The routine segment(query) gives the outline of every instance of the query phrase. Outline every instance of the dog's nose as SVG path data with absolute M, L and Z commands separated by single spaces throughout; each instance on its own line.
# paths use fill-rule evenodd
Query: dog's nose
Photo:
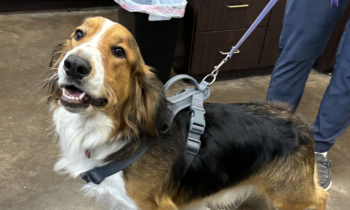
M 64 68 L 66 72 L 67 75 L 70 76 L 75 79 L 81 79 L 87 76 L 91 73 L 91 65 L 89 61 L 84 58 L 81 57 L 76 55 L 71 55 L 67 57 L 64 62 Z

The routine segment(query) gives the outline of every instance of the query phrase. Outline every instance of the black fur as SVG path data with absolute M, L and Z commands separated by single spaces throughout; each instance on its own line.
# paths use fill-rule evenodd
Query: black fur
M 142 165 L 145 174 L 155 171 L 164 178 L 171 174 L 170 182 L 164 188 L 164 192 L 177 192 L 174 197 L 181 199 L 180 203 L 188 203 L 196 199 L 200 199 L 235 185 L 256 174 L 267 164 L 276 159 L 283 161 L 302 146 L 312 153 L 314 147 L 309 126 L 300 118 L 295 116 L 288 110 L 278 106 L 265 103 L 227 104 L 204 103 L 206 123 L 205 133 L 201 137 L 202 146 L 199 153 L 183 178 L 185 146 L 187 139 L 190 117 L 190 110 L 186 109 L 178 113 L 166 133 L 160 132 L 167 127 L 166 123 L 170 115 L 165 98 L 162 95 L 155 120 L 155 127 L 159 136 L 150 136 L 140 130 L 140 135 L 130 140 L 131 142 L 124 148 L 108 157 L 106 162 L 129 156 L 140 146 L 144 144 L 152 144 L 144 156 L 137 161 Z M 129 171 L 127 167 L 124 171 L 124 177 L 128 178 Z
M 204 134 L 201 138 L 202 144 L 199 154 L 195 157 L 191 166 L 184 177 L 182 178 L 184 160 L 184 151 L 189 124 L 190 116 L 190 112 L 188 109 L 181 112 L 176 116 L 168 132 L 161 135 L 157 144 L 153 149 L 163 151 L 161 157 L 153 157 L 159 159 L 159 164 L 165 164 L 164 159 L 176 156 L 172 166 L 173 178 L 169 188 L 177 187 L 179 195 L 184 190 L 191 193 L 186 197 L 182 197 L 186 203 L 194 199 L 202 198 L 226 188 L 233 186 L 259 171 L 263 165 L 270 162 L 276 158 L 283 158 L 288 156 L 295 150 L 302 145 L 313 151 L 313 144 L 308 137 L 301 135 L 304 133 L 310 133 L 308 126 L 304 124 L 300 126 L 290 120 L 282 118 L 278 112 L 288 112 L 282 108 L 270 107 L 278 110 L 276 114 L 268 111 L 268 109 L 259 107 L 270 106 L 265 104 L 215 104 L 205 103 L 206 116 L 205 116 L 207 125 Z M 165 116 L 160 115 L 158 119 L 158 130 L 164 125 Z M 164 103 L 159 109 L 160 113 L 165 113 L 166 108 Z M 143 141 L 150 137 L 143 136 Z
M 313 146 L 309 139 L 297 136 L 296 127 L 291 121 L 287 121 L 267 111 L 257 109 L 253 111 L 249 108 L 249 104 L 205 104 L 207 128 L 201 139 L 202 143 L 200 152 L 193 162 L 192 166 L 189 170 L 184 178 L 181 182 L 181 186 L 192 189 L 192 195 L 188 199 L 200 198 L 211 194 L 220 190 L 234 185 L 249 177 L 250 175 L 259 171 L 260 167 L 276 158 L 282 158 L 287 156 L 302 144 L 307 146 L 312 150 Z M 182 113 L 175 121 L 187 121 L 185 116 L 189 113 Z

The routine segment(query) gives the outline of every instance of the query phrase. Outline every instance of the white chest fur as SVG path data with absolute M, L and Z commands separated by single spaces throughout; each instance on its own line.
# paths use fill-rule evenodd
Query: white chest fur
M 58 172 L 68 174 L 75 178 L 79 176 L 82 173 L 102 164 L 102 160 L 112 153 L 118 150 L 125 145 L 116 139 L 107 143 L 107 140 L 114 127 L 112 120 L 102 112 L 93 111 L 88 114 L 78 114 L 70 113 L 61 107 L 54 111 L 53 119 L 56 126 L 56 131 L 60 140 L 59 142 L 62 154 L 59 160 L 55 165 L 54 170 Z M 83 188 L 87 195 L 97 197 L 97 200 L 108 205 L 109 209 L 118 210 L 136 210 L 137 208 L 134 202 L 128 197 L 124 185 L 123 172 L 118 173 L 106 178 L 101 184 L 97 185 L 90 183 L 84 186 Z M 85 150 L 90 148 L 91 154 L 91 158 L 88 159 L 85 155 Z

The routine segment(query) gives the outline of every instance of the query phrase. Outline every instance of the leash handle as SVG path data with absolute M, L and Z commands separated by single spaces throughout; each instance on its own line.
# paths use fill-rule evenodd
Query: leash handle
M 247 31 L 235 46 L 233 46 L 231 50 L 226 57 L 222 60 L 220 64 L 214 67 L 214 70 L 210 73 L 212 74 L 207 75 L 202 81 L 207 81 L 205 80 L 209 77 L 212 77 L 212 81 L 209 84 L 209 86 L 213 84 L 215 81 L 219 72 L 219 69 L 231 58 L 235 51 L 237 51 L 244 42 L 251 34 L 271 10 L 278 1 L 279 0 L 270 0 L 270 1 L 264 9 L 250 27 Z M 331 0 L 334 1 L 339 1 L 337 0 Z

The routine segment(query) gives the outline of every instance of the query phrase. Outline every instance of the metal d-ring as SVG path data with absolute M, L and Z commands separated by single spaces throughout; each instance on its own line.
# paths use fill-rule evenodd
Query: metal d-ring
M 216 80 L 216 76 L 211 74 L 209 74 L 203 78 L 202 82 L 205 81 L 206 83 L 206 80 L 209 76 L 213 78 L 211 82 L 208 84 L 209 86 L 213 84 Z

